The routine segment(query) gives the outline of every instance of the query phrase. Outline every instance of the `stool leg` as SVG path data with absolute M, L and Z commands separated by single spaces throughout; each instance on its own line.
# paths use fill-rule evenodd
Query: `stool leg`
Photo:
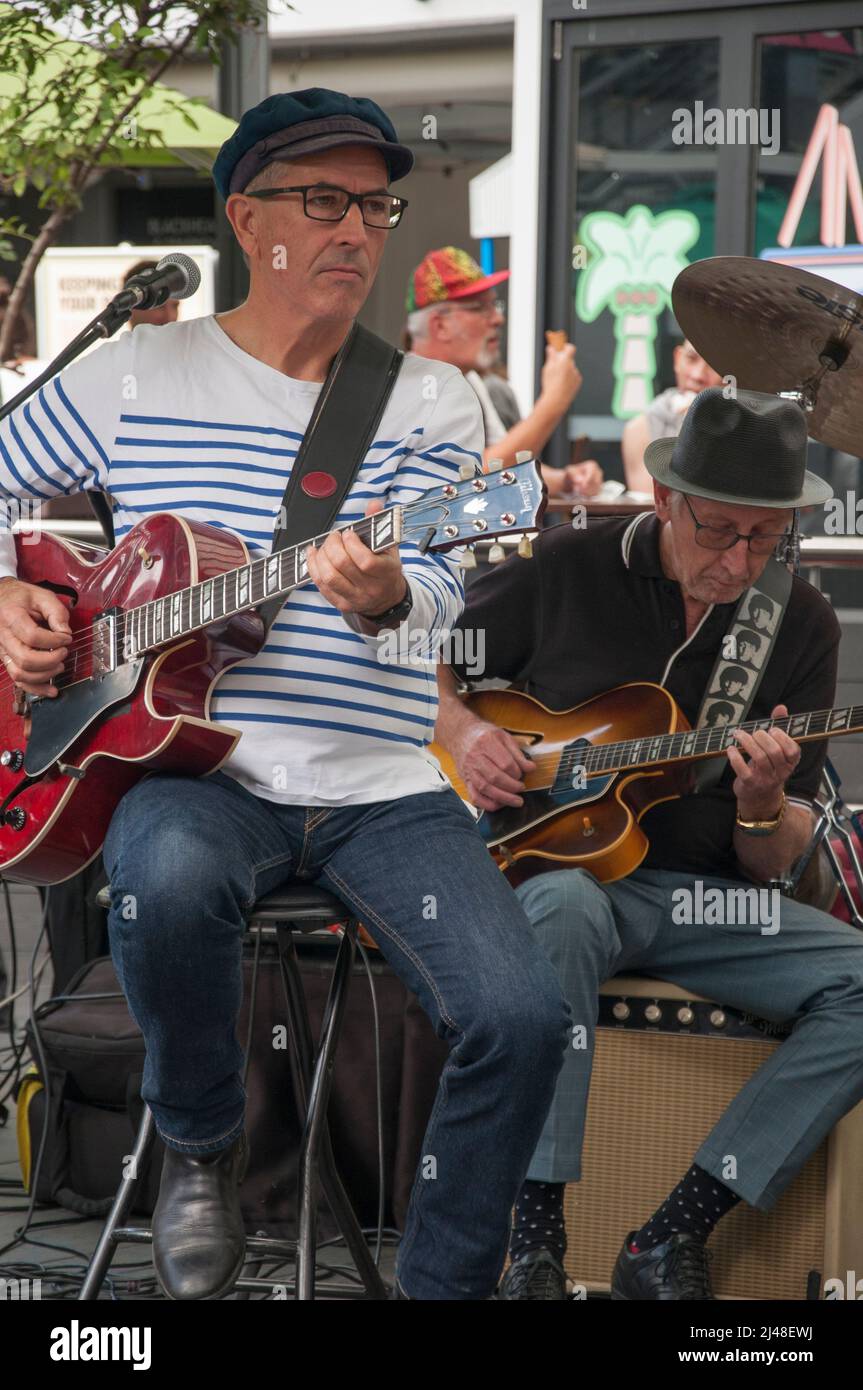
M 276 928 L 281 976 L 287 1007 L 287 1023 L 291 1047 L 292 1079 L 299 1116 L 306 1116 L 314 1059 L 314 1050 L 297 954 L 292 931 L 289 927 L 279 924 Z
M 312 1066 L 313 1047 L 294 943 L 289 930 L 279 927 L 280 959 L 290 1022 L 290 1033 L 297 1051 L 297 1102 L 300 1113 L 306 1116 L 300 1154 L 298 1178 L 298 1233 L 295 1296 L 299 1299 L 314 1299 L 314 1257 L 316 1218 L 315 1185 L 319 1169 L 321 1186 L 370 1297 L 384 1299 L 388 1294 L 336 1168 L 327 1121 L 327 1113 L 335 1051 L 343 1017 L 356 951 L 356 922 L 346 927 L 337 957 L 323 1021 L 320 1049 Z
M 122 1180 L 89 1265 L 78 1301 L 97 1299 L 106 1273 L 116 1249 L 115 1231 L 124 1224 L 139 1180 L 138 1176 L 149 1158 L 155 1136 L 155 1124 L 149 1107 L 145 1104 L 135 1143 L 130 1171 Z
M 303 1149 L 308 1149 L 308 1163 L 317 1163 L 322 1187 L 369 1296 L 378 1299 L 386 1299 L 388 1291 L 374 1260 L 336 1167 L 327 1118 L 337 1046 L 356 955 L 357 923 L 351 922 L 345 929 L 337 959 L 323 1023 L 321 1045 L 315 1068 L 309 1111 L 309 1134 Z M 300 1188 L 303 1192 L 303 1165 L 306 1152 L 301 1152 Z M 302 1249 L 303 1228 L 301 1224 L 299 1249 Z M 300 1282 L 298 1263 L 298 1288 Z

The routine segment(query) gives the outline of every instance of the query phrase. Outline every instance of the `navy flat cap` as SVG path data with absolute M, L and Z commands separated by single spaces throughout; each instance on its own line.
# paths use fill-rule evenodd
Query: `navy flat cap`
M 277 159 L 289 159 L 341 145 L 366 144 L 378 149 L 387 163 L 391 182 L 409 173 L 414 161 L 412 151 L 399 143 L 395 128 L 381 107 L 369 98 L 354 98 L 323 87 L 273 95 L 244 113 L 234 134 L 222 145 L 211 171 L 219 193 L 225 200 L 231 193 L 242 192 L 260 170 Z

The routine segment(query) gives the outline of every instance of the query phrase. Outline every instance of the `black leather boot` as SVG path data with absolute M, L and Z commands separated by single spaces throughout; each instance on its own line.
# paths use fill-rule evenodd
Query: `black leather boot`
M 248 1143 L 244 1132 L 231 1146 L 213 1155 L 194 1156 L 181 1153 L 166 1146 L 158 1200 L 153 1215 L 153 1261 L 158 1279 L 167 1297 L 174 1300 L 219 1299 L 232 1288 L 243 1264 L 245 1252 L 245 1232 L 237 1188 L 245 1174 L 248 1161 Z

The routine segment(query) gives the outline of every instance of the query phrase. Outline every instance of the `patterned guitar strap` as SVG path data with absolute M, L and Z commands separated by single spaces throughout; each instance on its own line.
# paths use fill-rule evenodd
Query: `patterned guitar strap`
M 736 727 L 746 719 L 764 674 L 786 611 L 793 578 L 791 570 L 772 556 L 760 577 L 741 597 L 724 638 L 703 698 L 696 725 L 698 729 L 712 727 Z M 702 760 L 696 766 L 693 790 L 699 793 L 718 782 L 728 764 L 725 754 L 719 757 Z

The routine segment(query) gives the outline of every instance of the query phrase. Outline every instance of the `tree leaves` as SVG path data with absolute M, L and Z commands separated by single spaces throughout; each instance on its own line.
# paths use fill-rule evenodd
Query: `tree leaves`
M 156 2 L 148 6 L 121 0 L 17 0 L 13 7 L 4 6 L 0 20 L 0 69 L 6 94 L 0 106 L 0 187 L 5 194 L 21 198 L 29 185 L 39 189 L 38 205 L 49 238 L 41 240 L 19 274 L 25 286 L 31 283 L 40 254 L 56 236 L 62 221 L 78 209 L 87 180 L 108 161 L 127 163 L 129 150 L 165 147 L 159 131 L 140 128 L 132 119 L 141 100 L 172 62 L 196 50 L 218 62 L 222 45 L 260 17 L 259 0 L 202 0 L 194 4 Z M 37 233 L 13 218 L 0 218 L 0 259 L 16 255 L 15 240 L 35 240 Z M 185 125 L 197 130 L 192 103 L 182 101 L 177 108 Z M 0 360 L 6 350 L 4 327 L 0 325 Z M 274 0 L 283 9 L 295 8 L 285 0 Z

